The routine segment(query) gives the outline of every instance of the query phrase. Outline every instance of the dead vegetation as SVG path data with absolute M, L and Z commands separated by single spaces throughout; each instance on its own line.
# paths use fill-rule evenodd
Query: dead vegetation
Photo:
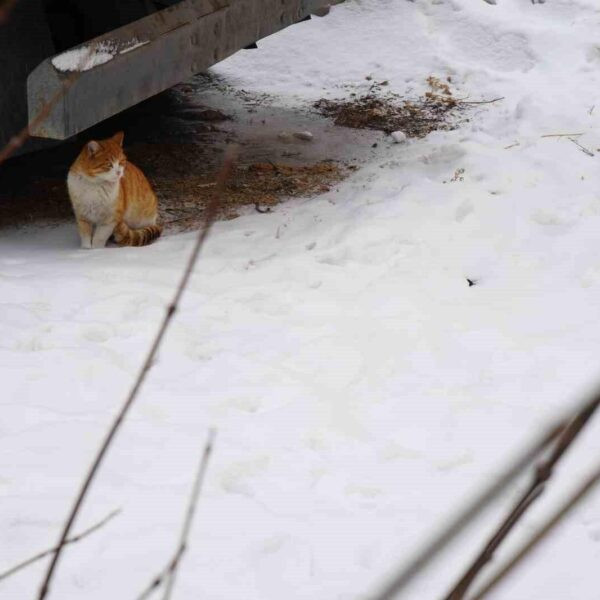
M 346 127 L 378 130 L 390 134 L 396 131 L 401 131 L 411 138 L 421 138 L 433 131 L 455 129 L 458 125 L 456 117 L 465 106 L 454 97 L 448 82 L 443 82 L 432 76 L 426 80 L 430 89 L 422 96 L 409 101 L 394 93 L 385 91 L 388 81 L 374 82 L 366 94 L 343 100 L 335 100 L 321 99 L 313 105 L 322 114 L 333 119 L 336 125 Z
M 329 191 L 332 184 L 342 179 L 346 171 L 344 167 L 332 162 L 323 162 L 303 166 L 264 162 L 238 166 L 231 176 L 224 189 L 218 218 L 231 219 L 238 217 L 241 207 L 254 206 L 258 212 L 269 212 L 282 198 L 299 197 L 308 197 Z M 213 192 L 214 186 L 214 177 L 208 173 L 190 173 L 187 177 L 181 178 L 155 179 L 154 183 L 161 200 L 161 209 L 167 230 L 178 231 L 195 229 Z

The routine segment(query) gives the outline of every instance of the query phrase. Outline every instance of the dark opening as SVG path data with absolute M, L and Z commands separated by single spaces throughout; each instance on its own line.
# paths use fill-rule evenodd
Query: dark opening
M 164 8 L 165 0 L 104 0 L 100 1 L 84 0 L 43 0 L 44 9 L 54 45 L 57 52 L 63 51 L 119 27 L 141 18 L 160 8 Z

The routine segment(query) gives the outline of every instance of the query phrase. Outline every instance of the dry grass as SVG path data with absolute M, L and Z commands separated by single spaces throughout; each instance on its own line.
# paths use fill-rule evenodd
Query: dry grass
M 387 81 L 374 83 L 366 94 L 347 100 L 333 100 L 321 99 L 313 105 L 320 113 L 333 119 L 336 125 L 354 128 L 379 130 L 389 134 L 395 131 L 403 131 L 408 137 L 421 138 L 433 131 L 453 129 L 457 127 L 456 115 L 465 107 L 453 95 L 448 84 L 430 76 L 427 80 L 430 90 L 421 97 L 411 100 L 404 100 L 396 94 L 384 91 Z
M 284 197 L 308 197 L 329 191 L 331 185 L 344 177 L 344 169 L 335 163 L 324 162 L 306 166 L 299 166 L 271 163 L 259 163 L 238 167 L 225 187 L 219 218 L 230 219 L 238 217 L 240 208 L 254 205 L 259 212 L 267 212 Z M 178 231 L 190 229 L 194 229 L 204 213 L 204 209 L 212 194 L 214 177 L 195 173 L 183 179 L 171 179 L 154 182 L 160 194 L 168 200 L 162 202 L 161 210 L 167 229 Z

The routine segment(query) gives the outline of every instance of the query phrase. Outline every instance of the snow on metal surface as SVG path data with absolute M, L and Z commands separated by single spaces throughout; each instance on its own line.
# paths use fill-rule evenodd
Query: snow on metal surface
M 69 50 L 58 55 L 52 59 L 52 63 L 55 68 L 62 72 L 83 72 L 111 61 L 115 56 L 130 52 L 149 43 L 149 41 L 141 41 L 134 37 L 133 39 L 125 43 L 113 41 L 104 41 L 97 43 L 93 43 Z

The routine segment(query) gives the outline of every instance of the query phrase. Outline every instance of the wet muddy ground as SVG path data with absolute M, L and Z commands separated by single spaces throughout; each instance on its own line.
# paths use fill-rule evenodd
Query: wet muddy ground
M 0 227 L 64 222 L 73 219 L 65 182 L 69 166 L 87 140 L 107 137 L 119 130 L 125 131 L 125 150 L 130 160 L 144 170 L 157 192 L 166 232 L 193 229 L 200 222 L 205 204 L 210 196 L 225 146 L 235 141 L 240 147 L 238 166 L 229 183 L 222 213 L 222 218 L 233 218 L 244 210 L 268 211 L 283 198 L 312 196 L 326 191 L 357 167 L 357 162 L 367 156 L 382 133 L 340 127 L 310 106 L 291 108 L 281 105 L 275 98 L 248 94 L 208 75 L 201 75 L 114 117 L 56 147 L 12 159 L 0 167 Z

